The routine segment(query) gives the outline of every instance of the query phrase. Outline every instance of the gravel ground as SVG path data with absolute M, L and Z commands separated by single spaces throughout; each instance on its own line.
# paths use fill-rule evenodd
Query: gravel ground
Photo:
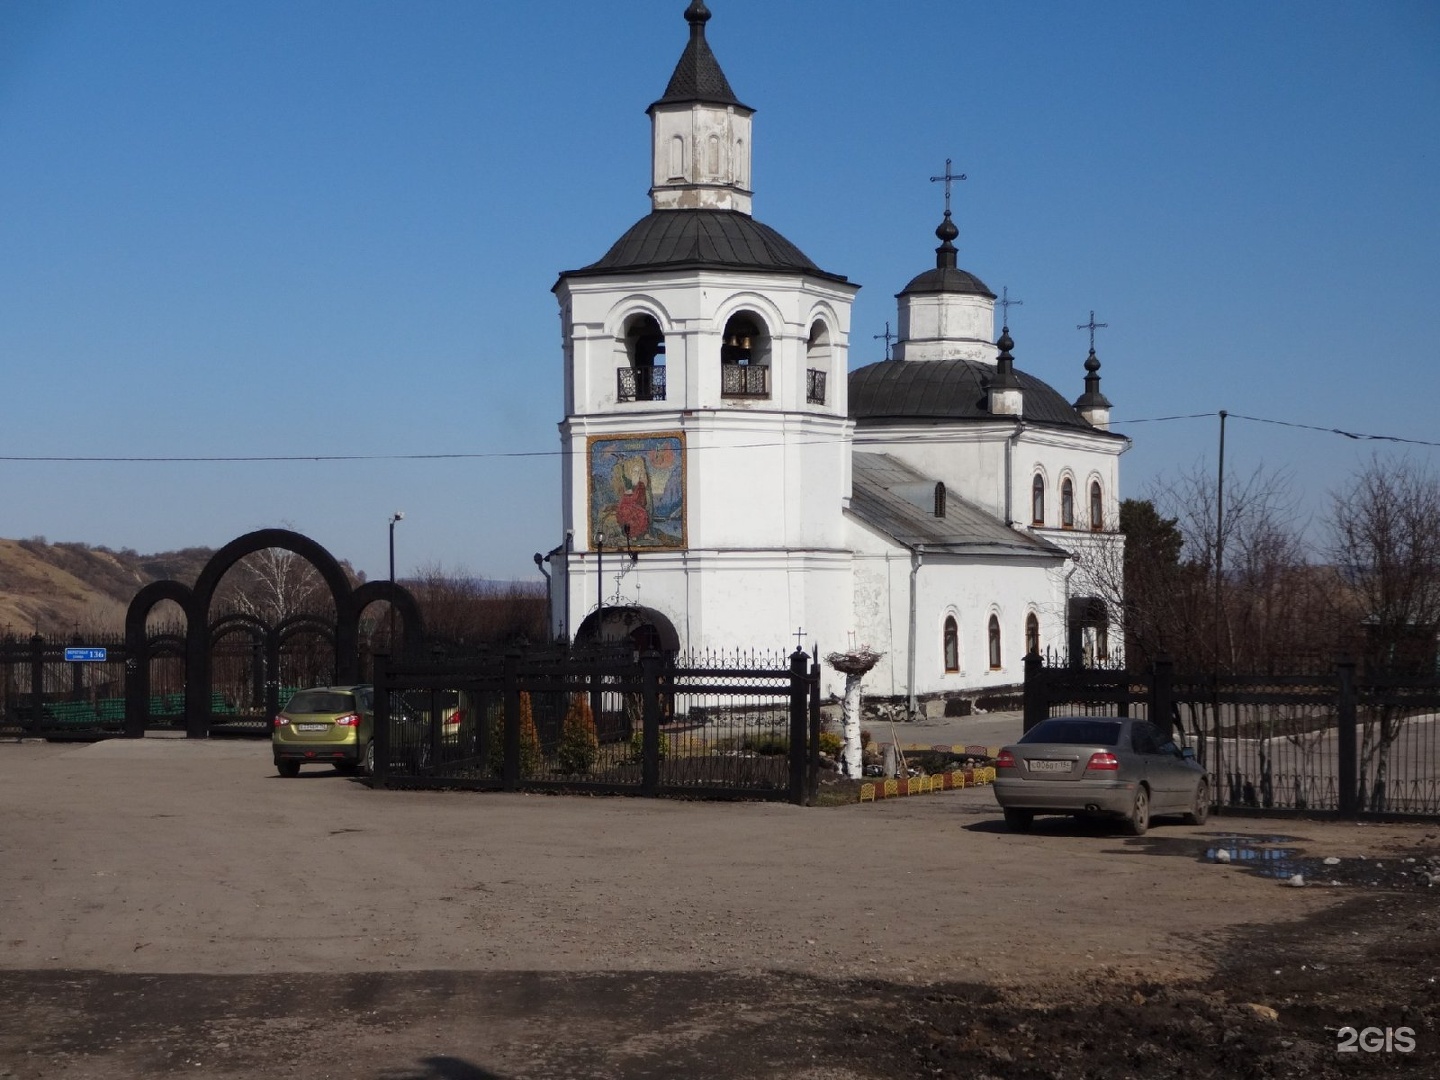
M 0 744 L 0 1077 L 296 1076 L 423 1080 L 541 1077 L 784 1077 L 804 1080 L 907 1077 L 1437 1076 L 1437 891 L 1422 876 L 1440 852 L 1435 825 L 1361 825 L 1223 817 L 1197 829 L 1162 821 L 1140 840 L 1056 818 L 1023 837 L 1007 833 L 987 789 L 828 809 L 541 796 L 379 792 L 322 770 L 279 780 L 261 743 L 152 739 L 83 745 Z M 1343 1027 L 1392 1029 L 1391 1049 L 1336 1052 Z M 1413 1028 L 1416 1049 L 1402 1053 L 1393 1032 Z

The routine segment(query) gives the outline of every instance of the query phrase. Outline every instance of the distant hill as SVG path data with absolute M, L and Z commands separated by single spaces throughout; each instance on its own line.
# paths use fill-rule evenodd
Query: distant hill
M 140 588 L 152 581 L 169 579 L 192 584 L 214 551 L 206 547 L 144 555 L 127 549 L 119 551 L 77 543 L 47 543 L 42 537 L 24 540 L 0 539 L 0 632 L 27 635 L 37 630 L 46 635 L 70 634 L 76 631 L 122 631 L 128 603 Z

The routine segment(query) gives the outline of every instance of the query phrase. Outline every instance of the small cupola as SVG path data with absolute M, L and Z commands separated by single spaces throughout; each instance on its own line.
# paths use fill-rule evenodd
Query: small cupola
M 945 176 L 931 179 L 946 181 L 946 204 L 942 221 L 934 233 L 941 242 L 936 249 L 935 267 L 914 277 L 897 296 L 899 332 L 893 359 L 913 361 L 972 359 L 995 363 L 993 335 L 995 295 L 978 277 L 958 267 L 958 250 L 954 241 L 960 236 L 950 208 L 950 183 L 965 176 L 952 174 L 948 160 Z
M 1105 430 L 1109 429 L 1111 403 L 1100 390 L 1100 377 L 1098 373 L 1101 365 L 1092 344 L 1084 365 L 1086 373 L 1084 382 L 1085 392 L 1075 403 L 1075 408 L 1087 422 L 1098 429 Z
M 995 376 L 989 382 L 989 411 L 993 416 L 1023 417 L 1023 389 L 1014 369 L 1012 351 L 1014 344 L 1006 325 L 996 345 L 998 353 Z
M 647 109 L 652 121 L 652 206 L 654 210 L 674 209 L 732 210 L 747 214 L 751 213 L 752 110 L 737 100 L 705 37 L 705 27 L 712 15 L 702 0 L 692 0 L 684 15 L 690 27 L 690 38 L 662 97 Z

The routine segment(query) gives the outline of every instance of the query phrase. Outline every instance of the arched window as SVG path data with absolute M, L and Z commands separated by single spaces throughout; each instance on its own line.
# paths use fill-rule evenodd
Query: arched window
M 1027 615 L 1025 626 L 1025 646 L 1027 655 L 1038 655 L 1040 648 L 1040 634 L 1038 617 L 1033 612 Z
M 685 179 L 684 152 L 684 140 L 679 134 L 670 139 L 669 174 L 670 179 Z
M 806 357 L 807 375 L 806 397 L 807 403 L 824 405 L 826 401 L 828 372 L 831 364 L 831 347 L 829 331 L 825 323 L 818 320 L 811 327 L 808 340 Z
M 1104 527 L 1104 511 L 1101 486 L 1098 481 L 1092 481 L 1090 488 L 1090 528 L 1094 531 L 1102 531 Z
M 943 644 L 944 666 L 947 673 L 954 673 L 959 671 L 959 645 L 957 620 L 952 616 L 947 616 L 944 623 L 943 638 Z
M 1045 484 L 1044 477 L 1037 472 L 1032 482 L 1032 525 L 1043 526 L 1045 522 Z
M 1061 490 L 1061 528 L 1073 528 L 1075 519 L 1074 508 L 1074 493 L 1072 480 L 1068 476 L 1062 481 Z
M 665 401 L 665 338 L 657 320 L 649 314 L 640 314 L 631 317 L 626 324 L 625 347 L 630 366 L 618 369 L 617 401 Z
M 1002 665 L 1001 638 L 1000 624 L 997 616 L 992 614 L 989 619 L 988 634 L 989 664 L 991 670 L 999 670 Z
M 731 317 L 726 324 L 721 351 L 722 383 L 722 395 L 732 397 L 769 397 L 769 339 L 758 319 L 748 313 L 740 313 Z

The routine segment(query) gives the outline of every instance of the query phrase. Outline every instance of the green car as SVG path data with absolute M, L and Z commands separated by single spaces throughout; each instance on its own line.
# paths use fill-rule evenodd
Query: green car
M 351 775 L 363 768 L 368 775 L 374 773 L 374 690 L 371 685 L 320 687 L 299 690 L 274 719 L 272 747 L 276 769 L 282 777 L 296 777 L 302 764 L 329 764 L 342 774 Z

